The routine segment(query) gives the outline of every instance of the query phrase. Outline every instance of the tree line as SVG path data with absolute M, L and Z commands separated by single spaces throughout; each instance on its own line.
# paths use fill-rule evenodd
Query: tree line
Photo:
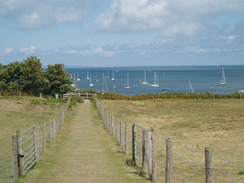
M 75 89 L 71 86 L 72 80 L 70 77 L 68 72 L 64 69 L 64 64 L 60 64 L 48 65 L 47 69 L 44 70 L 40 61 L 37 57 L 31 56 L 21 62 L 16 61 L 9 64 L 5 65 L 0 64 L 0 92 L 13 93 L 17 92 L 21 92 L 26 93 L 32 95 L 38 95 L 41 93 L 47 95 L 55 95 L 53 94 L 58 93 L 62 94 L 73 90 Z

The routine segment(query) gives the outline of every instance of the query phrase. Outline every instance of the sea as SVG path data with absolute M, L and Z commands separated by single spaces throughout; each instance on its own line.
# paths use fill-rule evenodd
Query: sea
M 156 94 L 164 92 L 171 93 L 204 93 L 209 92 L 219 94 L 231 94 L 244 89 L 244 65 L 237 65 L 219 66 L 214 65 L 210 66 L 179 66 L 137 67 L 82 67 L 66 68 L 73 80 L 75 87 L 82 89 L 91 89 L 104 92 L 114 92 L 129 96 L 143 94 Z M 220 85 L 219 83 L 223 78 L 225 76 L 225 85 Z M 159 86 L 155 87 L 151 86 L 155 81 Z M 146 80 L 150 84 L 142 84 L 140 83 Z M 129 85 L 129 88 L 125 88 L 125 85 Z

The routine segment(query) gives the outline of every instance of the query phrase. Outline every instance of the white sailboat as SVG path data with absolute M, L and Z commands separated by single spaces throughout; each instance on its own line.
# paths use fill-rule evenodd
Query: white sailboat
M 96 71 L 96 82 L 98 82 L 97 73 Z
M 77 80 L 79 83 L 80 79 L 77 71 Z
M 85 79 L 89 80 L 89 74 L 87 70 L 87 78 Z
M 92 79 L 90 74 L 90 82 L 89 86 L 91 87 L 95 85 L 92 83 Z
M 70 76 L 73 82 L 71 85 L 73 87 L 75 87 L 75 77 L 72 77 L 72 72 Z
M 144 70 L 144 81 L 140 82 L 140 84 L 146 85 L 150 84 L 146 81 L 146 70 Z
M 131 88 L 129 84 L 129 74 L 127 72 L 127 82 L 124 86 L 124 88 L 129 89 Z
M 217 84 L 221 85 L 225 85 L 226 84 L 226 80 L 224 70 L 223 66 L 222 68 L 222 78 L 220 82 Z
M 154 83 L 149 85 L 151 87 L 159 87 L 159 82 L 155 71 L 154 73 Z
M 114 70 L 113 69 L 112 76 L 111 80 L 115 80 L 114 74 Z
M 189 82 L 189 93 L 194 93 L 194 92 L 190 79 Z
M 241 89 L 239 90 L 238 91 L 239 94 L 244 94 L 244 89 Z
M 164 84 L 163 82 L 164 87 L 161 92 L 162 93 L 167 93 L 166 88 L 166 84 L 165 75 L 165 71 L 164 74 Z

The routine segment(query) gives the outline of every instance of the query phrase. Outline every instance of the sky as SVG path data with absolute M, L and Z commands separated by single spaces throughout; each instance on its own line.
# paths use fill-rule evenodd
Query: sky
M 31 56 L 35 56 L 41 60 L 43 66 L 50 64 L 63 63 L 67 66 L 169 66 L 192 65 L 244 65 L 244 0 L 101 0 L 0 0 L 0 64 L 7 64 L 14 61 L 22 61 Z

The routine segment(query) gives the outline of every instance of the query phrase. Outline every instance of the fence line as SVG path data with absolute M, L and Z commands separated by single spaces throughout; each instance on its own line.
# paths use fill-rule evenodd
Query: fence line
M 188 178 L 175 172 L 174 168 L 171 168 L 173 163 L 170 159 L 174 158 L 181 162 L 193 165 L 199 166 L 205 169 L 205 179 L 203 175 L 202 179 L 206 181 L 206 183 L 210 183 L 214 182 L 214 170 L 219 172 L 233 181 L 239 183 L 237 179 L 227 173 L 223 170 L 213 165 L 213 158 L 212 156 L 213 152 L 217 152 L 223 161 L 243 167 L 243 164 L 228 160 L 222 155 L 217 151 L 213 150 L 212 148 L 205 147 L 205 150 L 194 148 L 184 144 L 177 140 L 174 140 L 175 144 L 180 146 L 185 149 L 195 152 L 199 152 L 202 156 L 201 159 L 205 159 L 205 163 L 199 163 L 195 161 L 189 161 L 173 152 L 168 149 L 167 140 L 165 141 L 158 139 L 153 139 L 153 134 L 151 138 L 152 142 L 152 149 L 154 148 L 153 153 L 151 159 L 155 164 L 156 160 L 159 163 L 158 166 L 165 168 L 165 182 L 169 183 L 173 182 L 172 175 L 174 175 L 186 182 L 191 182 Z M 121 126 L 122 130 L 126 131 L 129 129 L 124 130 L 125 128 L 120 123 L 125 124 L 116 117 L 109 115 L 102 107 L 96 96 L 94 98 L 98 111 L 102 118 L 104 124 L 107 129 L 111 135 L 115 137 L 119 145 L 124 146 L 124 149 L 131 147 L 132 159 L 139 164 L 142 168 L 142 173 L 146 158 L 145 154 L 145 140 L 142 140 L 146 137 L 143 133 L 151 131 L 137 124 L 133 124 L 131 127 L 132 132 L 131 136 L 125 135 L 128 138 L 127 143 L 130 143 L 131 146 L 126 145 L 121 142 Z M 156 175 L 152 180 L 152 172 L 153 170 L 149 168 L 150 181 L 155 181 Z M 155 142 L 156 147 L 161 144 L 167 146 L 164 148 L 160 147 L 153 148 Z M 173 137 L 167 137 L 170 138 L 173 142 Z M 155 154 L 159 152 L 161 154 Z M 166 152 L 164 156 L 163 152 Z M 162 172 L 159 173 L 162 174 Z
M 44 123 L 39 126 L 35 125 L 21 132 L 16 130 L 16 134 L 12 136 L 12 142 L 10 140 L 11 138 L 8 138 L 0 143 L 1 147 L 4 143 L 8 142 L 10 143 L 3 147 L 4 149 L 0 154 L 0 183 L 10 182 L 14 182 L 21 176 L 25 175 L 38 161 L 40 155 L 46 147 L 46 143 L 52 142 L 59 131 L 61 126 L 64 122 L 65 117 L 70 103 L 70 96 L 67 101 L 55 119 L 51 119 L 48 123 Z M 11 148 L 11 143 L 13 144 Z M 46 138 L 49 137 L 49 139 Z

